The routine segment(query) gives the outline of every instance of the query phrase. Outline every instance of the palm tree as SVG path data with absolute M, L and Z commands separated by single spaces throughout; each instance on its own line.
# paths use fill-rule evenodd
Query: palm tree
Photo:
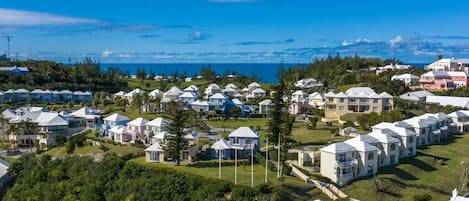
M 140 116 L 142 111 L 142 106 L 146 103 L 144 103 L 146 99 L 145 98 L 145 94 L 136 93 L 134 94 L 133 95 L 131 104 L 135 107 L 136 107 L 139 113 Z
M 14 132 L 13 125 L 9 125 L 8 127 L 3 134 L 4 136 L 4 137 L 6 136 L 9 140 L 10 135 L 14 134 Z M 12 144 L 10 140 L 7 141 L 10 143 L 10 148 Z

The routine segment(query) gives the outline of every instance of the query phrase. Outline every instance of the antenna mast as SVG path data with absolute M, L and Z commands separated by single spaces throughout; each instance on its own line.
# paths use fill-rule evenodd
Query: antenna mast
M 11 57 L 10 56 L 10 52 L 11 54 L 10 50 L 10 46 L 11 38 L 12 40 L 13 36 L 4 36 L 7 40 L 7 58 Z

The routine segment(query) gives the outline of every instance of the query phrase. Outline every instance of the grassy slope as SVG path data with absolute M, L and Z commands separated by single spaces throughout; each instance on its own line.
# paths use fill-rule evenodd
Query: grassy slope
M 426 193 L 430 194 L 433 198 L 432 200 L 448 200 L 453 189 L 458 187 L 462 167 L 461 161 L 469 162 L 469 145 L 469 135 L 456 135 L 447 142 L 438 145 L 434 145 L 418 150 L 417 156 L 413 158 L 402 159 L 398 166 L 381 168 L 378 175 L 380 188 L 386 190 L 386 192 L 375 192 L 369 178 L 365 178 L 352 183 L 344 188 L 345 192 L 353 197 L 363 201 L 370 200 L 412 200 L 412 195 Z M 443 166 L 435 163 L 434 157 L 446 159 Z
M 283 195 L 282 200 L 313 200 L 315 199 L 328 200 L 327 197 L 318 190 L 310 185 L 289 176 L 285 176 L 283 182 L 281 189 Z M 179 166 L 179 167 L 172 164 L 150 163 L 145 162 L 144 157 L 140 157 L 129 160 L 132 162 L 142 164 L 146 166 L 157 168 L 169 168 L 188 173 L 211 178 L 218 178 L 218 165 L 217 161 L 211 161 L 199 162 L 199 164 L 206 164 L 212 167 L 191 167 L 184 165 Z M 238 165 L 238 184 L 249 186 L 251 185 L 251 177 L 250 166 Z M 234 182 L 234 166 L 233 161 L 224 161 L 222 168 L 222 179 L 232 182 Z M 254 165 L 254 185 L 264 184 L 265 180 L 265 170 L 263 165 Z M 277 183 L 275 172 L 269 171 L 268 176 L 270 182 Z
M 76 147 L 73 153 L 73 154 L 78 155 L 96 154 L 115 153 L 119 155 L 124 155 L 134 153 L 141 153 L 143 152 L 143 148 L 134 147 L 129 145 L 114 145 L 105 143 L 104 145 L 110 149 L 105 152 L 98 147 L 100 146 L 90 146 Z M 65 146 L 59 146 L 61 147 L 56 147 L 46 152 L 45 153 L 52 156 L 64 156 L 68 155 L 65 150 Z

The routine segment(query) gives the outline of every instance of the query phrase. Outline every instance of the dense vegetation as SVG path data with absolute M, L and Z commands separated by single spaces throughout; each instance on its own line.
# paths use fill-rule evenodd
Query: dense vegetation
M 39 88 L 55 90 L 60 90 L 62 89 L 87 91 L 85 90 L 115 92 L 122 88 L 127 87 L 127 82 L 122 79 L 123 72 L 117 68 L 111 68 L 104 72 L 100 67 L 100 64 L 89 59 L 85 59 L 83 62 L 72 65 L 67 65 L 50 61 L 38 61 L 34 60 L 18 61 L 4 61 L 0 62 L 0 66 L 9 66 L 28 67 L 30 72 L 29 75 L 24 76 L 18 75 L 13 75 L 8 72 L 0 72 L 0 89 L 2 90 L 22 88 L 29 89 Z
M 408 70 L 385 72 L 378 75 L 373 71 L 368 71 L 370 67 L 385 66 L 383 65 L 394 63 L 400 63 L 400 61 L 396 59 L 391 59 L 383 60 L 376 58 L 362 58 L 357 56 L 349 57 L 340 57 L 339 55 L 333 56 L 329 55 L 327 58 L 315 59 L 312 63 L 305 68 L 300 66 L 289 68 L 283 73 L 286 74 L 286 82 L 293 83 L 300 79 L 312 77 L 322 81 L 325 88 L 332 87 L 336 87 L 338 90 L 342 90 L 341 86 L 367 86 L 372 88 L 379 93 L 385 91 L 393 95 L 399 95 L 409 90 L 401 81 L 391 81 L 391 76 L 395 74 L 408 73 L 413 73 L 418 75 L 423 73 L 423 69 L 412 68 Z
M 220 200 L 228 198 L 232 200 L 274 200 L 273 189 L 268 185 L 261 185 L 254 189 L 243 186 L 235 186 L 230 182 L 206 178 L 163 168 L 155 168 L 145 167 L 136 163 L 127 162 L 114 155 L 106 155 L 102 161 L 96 162 L 88 157 L 69 157 L 53 160 L 47 155 L 36 157 L 32 155 L 27 155 L 22 157 L 16 162 L 12 164 L 10 171 L 12 178 L 16 181 L 6 194 L 5 199 L 18 201 L 23 200 L 88 200 L 92 201 L 103 200 Z

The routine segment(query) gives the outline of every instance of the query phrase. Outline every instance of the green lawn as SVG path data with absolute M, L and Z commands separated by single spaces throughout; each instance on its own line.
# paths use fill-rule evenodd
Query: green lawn
M 292 138 L 297 141 L 301 142 L 304 145 L 322 145 L 332 143 L 336 141 L 343 141 L 345 138 L 341 136 L 332 137 L 332 136 L 329 130 L 330 127 L 325 126 L 325 125 L 318 123 L 317 125 L 317 129 L 313 130 L 309 130 L 307 127 L 307 123 L 302 123 L 296 122 L 292 131 Z
M 243 119 L 238 119 L 236 120 L 232 119 L 224 121 L 223 120 L 217 121 L 211 120 L 206 122 L 208 125 L 217 128 L 227 128 L 236 129 L 240 127 L 245 126 L 257 128 L 259 125 L 261 128 L 261 130 L 266 130 L 268 127 L 268 118 L 252 118 L 248 119 L 242 118 Z
M 184 172 L 192 174 L 200 175 L 205 177 L 214 178 L 218 178 L 218 160 L 209 161 L 205 161 L 197 162 L 198 165 L 192 167 L 186 165 L 176 166 L 173 164 L 151 163 L 145 162 L 145 157 L 140 157 L 129 160 L 129 162 L 134 162 L 138 163 L 143 164 L 150 167 L 165 168 L 170 168 Z M 238 177 L 238 184 L 250 186 L 251 184 L 251 165 L 243 165 L 244 162 L 238 161 L 238 167 L 237 171 Z M 234 172 L 235 170 L 233 161 L 223 161 L 222 172 L 222 179 L 233 182 L 234 184 Z M 264 184 L 265 180 L 265 169 L 263 165 L 254 164 L 254 185 Z M 268 177 L 270 181 L 276 181 L 276 173 L 271 171 L 268 172 Z
M 116 145 L 105 143 L 103 144 L 109 149 L 106 151 L 104 151 L 99 148 L 99 146 L 91 146 L 89 145 L 81 147 L 76 147 L 73 153 L 75 155 L 91 155 L 96 154 L 115 153 L 119 155 L 135 154 L 142 153 L 143 153 L 143 148 L 134 147 L 129 145 Z M 61 147 L 56 147 L 51 149 L 46 152 L 45 153 L 52 156 L 64 156 L 68 155 L 65 150 L 65 146 L 59 146 Z
M 343 190 L 354 198 L 364 201 L 369 200 L 381 200 L 385 201 L 389 200 L 412 200 L 413 195 L 426 193 L 430 194 L 433 198 L 432 200 L 448 200 L 453 189 L 458 187 L 462 168 L 461 161 L 469 162 L 469 135 L 455 135 L 448 141 L 439 145 L 434 145 L 418 150 L 417 156 L 413 158 L 401 159 L 399 165 L 391 167 L 380 168 L 377 176 L 379 183 L 379 187 L 386 192 L 374 192 L 370 178 L 360 179 L 343 188 Z M 443 165 L 435 163 L 434 157 L 446 160 Z

